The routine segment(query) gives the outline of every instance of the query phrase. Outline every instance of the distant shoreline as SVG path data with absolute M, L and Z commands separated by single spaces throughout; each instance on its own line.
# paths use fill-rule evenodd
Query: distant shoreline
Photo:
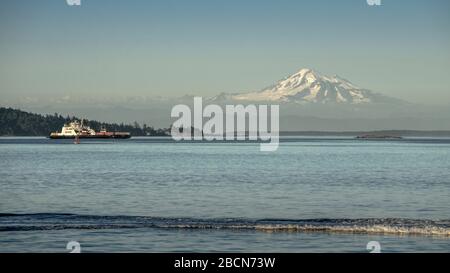
M 434 131 L 410 130 L 376 130 L 374 131 L 286 131 L 280 132 L 280 136 L 348 136 L 371 135 L 387 135 L 391 136 L 412 137 L 450 137 L 450 130 L 446 131 L 438 130 Z
M 381 130 L 379 131 L 284 131 L 280 132 L 280 136 L 308 136 L 312 137 L 317 136 L 335 136 L 350 137 L 354 137 L 362 135 L 396 136 L 405 137 L 450 137 L 450 131 L 431 131 L 409 130 Z M 46 135 L 23 135 L 20 134 L 16 135 L 0 135 L 0 137 L 49 137 Z M 136 135 L 135 137 L 153 137 L 157 138 L 164 137 L 171 137 L 170 135 L 162 136 L 148 136 Z
M 63 124 L 74 119 L 79 119 L 75 117 L 63 117 L 56 113 L 52 115 L 44 115 L 27 112 L 17 109 L 0 107 L 0 136 L 18 137 L 25 136 L 47 137 L 52 132 L 60 130 Z M 404 130 L 400 129 L 394 130 L 369 130 L 335 131 L 280 131 L 279 136 L 339 136 L 356 137 L 361 135 L 384 136 L 413 137 L 450 137 L 450 130 Z M 170 128 L 155 128 L 145 124 L 141 125 L 136 122 L 133 124 L 124 124 L 108 123 L 92 120 L 84 119 L 94 130 L 99 130 L 103 127 L 111 131 L 125 131 L 130 132 L 133 137 L 140 136 L 158 137 L 165 136 L 170 136 Z

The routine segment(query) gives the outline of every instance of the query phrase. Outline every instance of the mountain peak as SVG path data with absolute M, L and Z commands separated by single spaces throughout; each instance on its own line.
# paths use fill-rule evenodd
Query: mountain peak
M 307 73 L 314 73 L 314 70 L 309 68 L 302 68 L 295 73 L 292 75 L 303 75 Z
M 321 74 L 318 72 L 312 69 L 308 68 L 302 68 L 295 73 L 285 78 L 285 79 L 292 78 L 300 78 L 309 76 L 311 78 L 317 78 L 321 77 Z
M 302 68 L 293 74 L 279 81 L 273 85 L 256 92 L 245 93 L 232 96 L 233 100 L 260 101 L 295 102 L 296 103 L 342 103 L 355 104 L 368 103 L 380 101 L 386 101 L 386 97 L 374 93 L 368 90 L 360 88 L 349 81 L 336 75 L 328 76 L 309 68 Z

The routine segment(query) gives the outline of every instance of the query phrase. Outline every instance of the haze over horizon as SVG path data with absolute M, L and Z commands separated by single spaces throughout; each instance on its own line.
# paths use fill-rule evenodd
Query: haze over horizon
M 105 1 L 83 0 L 80 7 L 69 7 L 64 0 L 56 1 L 47 0 L 41 1 L 7 0 L 2 2 L 0 13 L 0 103 L 18 105 L 38 99 L 51 102 L 67 99 L 87 101 L 97 99 L 111 100 L 129 97 L 178 97 L 187 94 L 213 96 L 223 92 L 249 92 L 262 89 L 304 67 L 312 68 L 329 75 L 337 74 L 361 87 L 414 103 L 449 105 L 450 99 L 448 69 L 450 65 L 449 2 L 445 0 L 425 1 L 382 1 L 382 7 L 368 6 L 365 0 L 344 1 L 225 1 Z

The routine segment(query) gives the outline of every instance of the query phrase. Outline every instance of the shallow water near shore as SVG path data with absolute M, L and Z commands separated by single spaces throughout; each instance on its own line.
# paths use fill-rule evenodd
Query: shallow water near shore
M 51 140 L 44 138 L 0 138 L 0 240 L 0 252 L 67 252 L 65 245 L 70 240 L 80 241 L 83 252 L 174 251 L 330 252 L 367 252 L 366 245 L 368 241 L 379 241 L 384 252 L 448 252 L 450 248 L 450 138 L 408 138 L 400 140 L 359 140 L 343 137 L 284 137 L 281 141 L 278 151 L 271 153 L 260 152 L 258 143 L 236 142 L 175 142 L 168 138 L 133 138 L 129 140 L 87 140 L 76 146 L 69 140 Z

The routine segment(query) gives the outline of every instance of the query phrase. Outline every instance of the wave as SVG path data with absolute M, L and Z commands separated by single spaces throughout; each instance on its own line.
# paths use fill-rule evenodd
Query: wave
M 84 229 L 88 230 L 115 229 L 157 228 L 166 229 L 199 229 L 222 230 L 250 230 L 268 232 L 313 232 L 336 233 L 379 234 L 406 235 L 426 235 L 450 237 L 450 220 L 433 220 L 394 218 L 372 218 L 350 219 L 260 219 L 225 218 L 207 219 L 183 218 L 170 218 L 139 216 L 109 216 L 50 213 L 39 213 L 35 214 L 0 214 L 0 232 L 13 231 L 63 230 L 70 229 Z

